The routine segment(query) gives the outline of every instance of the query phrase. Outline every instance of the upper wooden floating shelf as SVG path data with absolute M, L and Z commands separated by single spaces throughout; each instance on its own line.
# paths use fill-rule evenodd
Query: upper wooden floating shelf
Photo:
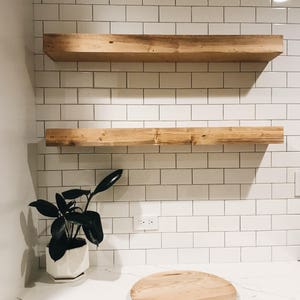
M 283 143 L 283 127 L 216 127 L 206 128 L 142 128 L 102 129 L 98 128 L 74 129 L 46 129 L 46 146 L 126 146 L 149 145 L 164 145 L 181 144 L 204 145 L 227 144 L 242 144 L 249 143 L 262 144 Z
M 234 62 L 245 61 L 266 62 L 271 60 L 283 52 L 283 37 L 280 35 L 114 35 L 92 34 L 44 34 L 44 52 L 55 61 L 103 61 L 130 62 L 132 61 L 159 62 Z

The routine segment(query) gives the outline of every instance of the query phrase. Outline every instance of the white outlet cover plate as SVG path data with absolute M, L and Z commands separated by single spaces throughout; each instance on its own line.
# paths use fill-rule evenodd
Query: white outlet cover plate
M 134 230 L 158 230 L 158 217 L 156 216 L 135 216 L 134 219 Z

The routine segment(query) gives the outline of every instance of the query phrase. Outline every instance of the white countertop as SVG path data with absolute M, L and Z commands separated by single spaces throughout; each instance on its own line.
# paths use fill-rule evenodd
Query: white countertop
M 296 300 L 300 299 L 300 262 L 284 262 L 280 263 L 254 263 L 195 265 L 143 266 L 132 266 L 109 268 L 90 268 L 86 277 L 75 283 L 54 283 L 43 271 L 31 288 L 26 288 L 20 298 L 23 300 L 120 300 L 130 300 L 129 292 L 133 284 L 141 278 L 152 273 L 171 270 L 196 270 L 215 274 L 229 280 L 237 289 L 240 300 Z

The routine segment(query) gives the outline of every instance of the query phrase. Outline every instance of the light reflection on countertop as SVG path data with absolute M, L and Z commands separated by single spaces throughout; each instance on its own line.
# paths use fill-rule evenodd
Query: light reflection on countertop
M 86 277 L 77 282 L 71 283 L 54 283 L 43 270 L 30 288 L 26 288 L 20 298 L 23 300 L 105 300 L 130 300 L 130 289 L 135 282 L 141 278 L 152 273 L 170 270 L 194 270 L 211 273 L 222 277 L 230 281 L 237 288 L 239 300 L 300 300 L 300 262 L 275 262 L 273 263 L 250 263 L 228 264 L 178 265 L 154 266 L 149 265 L 143 266 L 105 267 L 92 267 L 88 272 Z

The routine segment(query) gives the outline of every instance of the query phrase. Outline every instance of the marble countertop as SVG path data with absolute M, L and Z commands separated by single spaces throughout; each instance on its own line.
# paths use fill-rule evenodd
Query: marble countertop
M 133 284 L 141 278 L 152 273 L 173 270 L 196 270 L 211 273 L 222 277 L 228 280 L 236 287 L 239 300 L 300 300 L 300 262 L 280 262 L 276 263 L 254 263 L 194 265 L 138 266 L 132 266 L 108 268 L 90 268 L 86 276 L 79 281 L 72 283 L 54 283 L 45 272 L 41 272 L 36 280 L 31 287 L 25 289 L 18 299 L 27 300 L 109 300 L 130 300 L 130 296 L 129 291 Z

